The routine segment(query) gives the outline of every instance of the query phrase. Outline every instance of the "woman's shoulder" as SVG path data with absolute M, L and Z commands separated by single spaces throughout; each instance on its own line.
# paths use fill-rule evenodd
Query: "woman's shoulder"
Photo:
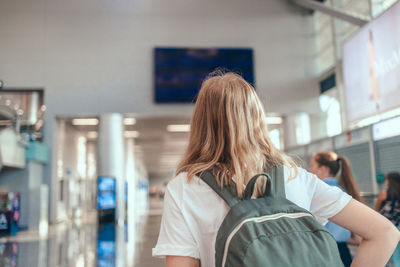
M 170 193 L 174 194 L 180 192 L 178 191 L 182 191 L 184 186 L 185 186 L 185 182 L 187 182 L 187 174 L 186 172 L 182 172 L 178 174 L 175 177 L 171 178 L 167 185 L 166 190 Z
M 185 192 L 196 193 L 208 193 L 213 190 L 204 182 L 197 176 L 193 176 L 189 181 L 187 172 L 182 172 L 173 177 L 169 182 L 167 186 L 167 191 L 172 194 L 182 194 Z M 314 174 L 310 173 L 302 167 L 297 167 L 297 170 L 290 166 L 284 165 L 284 173 L 285 187 L 292 187 L 313 188 L 318 179 Z
M 285 165 L 284 168 L 284 173 L 285 181 L 288 185 L 289 184 L 293 181 L 301 181 L 303 182 L 315 179 L 316 177 L 315 175 L 309 172 L 303 168 L 299 166 L 298 165 L 295 169 L 294 167 Z
M 285 186 L 291 193 L 295 193 L 297 195 L 313 195 L 316 189 L 320 183 L 323 183 L 317 176 L 309 172 L 301 167 L 297 167 L 297 170 L 292 167 L 285 166 Z
M 198 190 L 204 188 L 206 184 L 203 182 L 201 180 L 198 176 L 193 176 L 189 181 L 188 177 L 188 173 L 186 172 L 181 172 L 174 177 L 168 182 L 167 186 L 167 190 L 171 192 L 172 193 L 182 193 L 189 190 L 189 191 Z
M 175 176 L 167 185 L 166 194 L 168 194 L 168 201 L 174 200 L 176 206 L 188 217 L 193 216 L 198 220 L 205 220 L 200 218 L 202 214 L 209 212 L 209 208 L 207 207 L 213 206 L 215 210 L 219 210 L 224 208 L 223 204 L 223 200 L 203 181 L 197 176 L 193 176 L 189 181 L 187 172 L 182 172 Z M 191 214 L 190 216 L 187 214 Z
M 183 200 L 185 188 L 185 184 L 187 181 L 187 173 L 179 173 L 179 174 L 172 178 L 171 178 L 166 187 L 166 194 L 165 192 L 166 197 L 164 197 L 164 202 L 170 203 L 168 202 L 172 201 L 175 202 L 177 206 L 179 206 L 180 207 Z
M 187 180 L 187 172 L 182 172 L 171 178 L 167 185 L 167 188 L 175 187 L 177 186 L 186 180 Z

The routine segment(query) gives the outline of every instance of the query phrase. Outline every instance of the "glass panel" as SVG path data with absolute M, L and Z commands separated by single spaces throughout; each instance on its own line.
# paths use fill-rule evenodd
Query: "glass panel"
M 372 16 L 375 17 L 379 15 L 385 11 L 398 1 L 399 0 L 371 0 Z
M 325 124 L 326 128 L 326 132 L 328 136 L 333 136 L 342 133 L 342 125 L 341 110 L 337 88 L 333 88 L 320 95 L 319 100 L 320 108 L 324 115 Z
M 343 21 L 339 19 L 334 19 L 334 28 L 336 55 L 337 59 L 342 59 L 342 51 L 343 43 L 359 29 L 360 27 L 356 25 Z M 331 0 L 335 8 L 338 8 L 350 13 L 354 12 L 355 14 L 370 17 L 370 0 Z
M 330 16 L 324 14 L 319 12 L 315 12 L 314 19 L 315 34 L 316 50 L 316 58 L 317 74 L 323 73 L 334 66 L 335 62 L 333 41 L 332 34 L 332 20 Z

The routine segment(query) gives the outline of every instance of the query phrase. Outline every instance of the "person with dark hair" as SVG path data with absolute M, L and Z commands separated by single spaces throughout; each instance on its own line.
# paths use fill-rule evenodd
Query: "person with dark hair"
M 332 186 L 337 186 L 357 200 L 363 203 L 363 200 L 360 194 L 351 170 L 350 164 L 347 158 L 342 156 L 338 156 L 335 152 L 327 151 L 325 152 L 321 152 L 315 153 L 312 157 L 309 171 L 314 174 L 326 183 Z M 351 240 L 356 240 L 357 238 L 354 234 L 352 239 L 352 233 L 348 230 L 335 224 L 332 222 L 328 222 L 325 226 L 335 238 L 337 242 L 341 258 L 346 267 L 351 265 L 352 259 L 347 243 Z
M 385 182 L 388 189 L 382 191 L 379 195 L 376 204 L 375 209 L 388 219 L 400 230 L 400 172 L 389 172 L 386 176 Z M 391 261 L 395 267 L 400 267 L 400 245 L 398 245 L 396 249 L 391 258 Z
M 350 163 L 347 158 L 343 156 L 338 156 L 336 153 L 329 151 L 326 152 L 319 152 L 314 154 L 311 160 L 311 166 L 310 171 L 329 184 L 334 180 L 336 180 L 339 186 L 347 193 L 360 202 L 365 202 L 361 196 L 356 182 L 352 173 Z M 325 180 L 328 178 L 334 178 L 329 180 Z M 329 175 L 329 177 L 324 176 Z

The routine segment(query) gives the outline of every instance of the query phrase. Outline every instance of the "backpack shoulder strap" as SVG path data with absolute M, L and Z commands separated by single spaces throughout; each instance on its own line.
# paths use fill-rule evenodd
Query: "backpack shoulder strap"
M 284 165 L 278 165 L 267 171 L 266 172 L 269 176 L 271 179 L 271 190 L 270 192 L 271 196 L 275 197 L 279 197 L 286 198 L 285 189 Z
M 244 198 L 249 199 L 252 197 L 254 190 L 255 185 L 259 177 L 263 176 L 267 177 L 265 189 L 263 196 L 266 197 L 268 196 L 286 198 L 284 183 L 284 169 L 283 165 L 278 165 L 280 166 L 275 166 L 268 171 L 264 170 L 264 173 L 257 174 L 247 183 L 246 188 L 244 192 Z
M 232 207 L 237 204 L 240 200 L 237 196 L 236 190 L 236 186 L 233 182 L 231 186 L 226 186 L 223 188 L 220 187 L 217 182 L 214 176 L 210 170 L 207 170 L 197 175 L 201 178 L 201 179 L 213 189 L 230 207 Z

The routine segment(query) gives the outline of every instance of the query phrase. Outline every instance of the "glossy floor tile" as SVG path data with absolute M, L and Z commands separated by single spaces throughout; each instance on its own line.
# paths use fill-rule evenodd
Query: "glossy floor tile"
M 150 267 L 164 266 L 166 261 L 151 257 L 151 249 L 155 244 L 157 240 L 161 218 L 161 207 L 160 203 L 156 203 L 147 213 L 142 215 L 136 219 L 134 236 L 128 234 L 128 226 L 117 227 L 111 224 L 99 225 L 96 222 L 96 213 L 88 215 L 84 220 L 76 220 L 72 222 L 58 224 L 50 226 L 48 236 L 44 238 L 40 238 L 39 233 L 35 231 L 21 231 L 17 236 L 11 237 L 0 238 L 0 267 L 33 267 L 37 266 L 44 267 L 62 267 L 66 266 L 71 267 L 90 267 L 94 266 L 107 267 L 121 267 L 125 266 Z

